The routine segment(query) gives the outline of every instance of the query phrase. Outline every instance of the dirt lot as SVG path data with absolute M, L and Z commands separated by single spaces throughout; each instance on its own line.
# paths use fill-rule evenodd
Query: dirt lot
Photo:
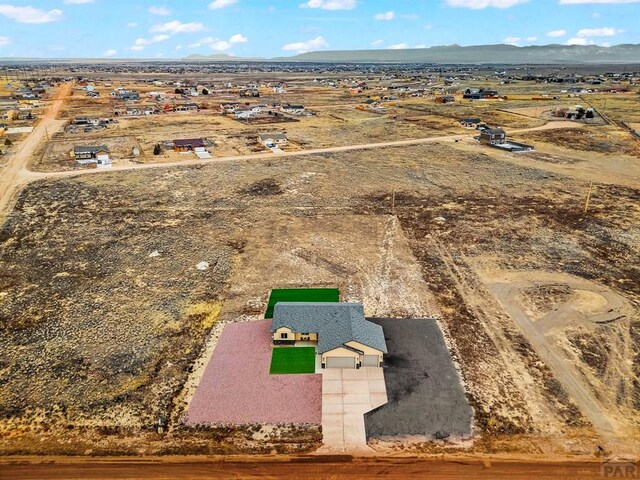
M 31 166 L 33 170 L 48 172 L 56 171 L 77 170 L 89 168 L 95 168 L 95 164 L 83 165 L 79 164 L 70 154 L 74 146 L 106 145 L 109 149 L 111 161 L 115 165 L 129 164 L 133 160 L 141 160 L 145 157 L 134 157 L 133 152 L 134 147 L 140 148 L 140 146 L 135 138 L 131 136 L 110 136 L 106 135 L 96 136 L 81 136 L 77 133 L 72 139 L 66 140 L 57 140 L 49 142 L 39 156 L 32 161 Z

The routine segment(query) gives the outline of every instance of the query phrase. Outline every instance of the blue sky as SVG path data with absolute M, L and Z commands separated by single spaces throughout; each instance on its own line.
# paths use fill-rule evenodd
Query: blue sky
M 503 43 L 519 45 L 540 45 L 552 43 L 613 45 L 621 43 L 640 43 L 640 0 L 181 0 L 7 0 L 0 0 L 0 57 L 178 58 L 195 53 L 204 54 L 223 53 L 245 56 L 271 57 L 292 55 L 313 50 L 408 48 L 453 44 L 468 45 Z

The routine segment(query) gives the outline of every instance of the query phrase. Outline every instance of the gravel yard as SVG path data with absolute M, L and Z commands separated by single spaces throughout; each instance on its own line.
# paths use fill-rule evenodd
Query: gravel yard
M 321 376 L 315 374 L 283 375 L 269 375 L 271 357 L 270 334 L 271 320 L 257 321 L 229 324 L 224 329 L 187 412 L 186 423 L 190 425 L 198 424 L 251 423 L 312 423 L 319 424 L 321 420 Z
M 462 384 L 445 343 L 441 330 L 435 320 L 425 319 L 373 319 L 372 321 L 383 327 L 389 353 L 385 357 L 385 382 L 387 390 L 388 402 L 380 407 L 365 414 L 365 425 L 368 439 L 372 438 L 413 436 L 423 439 L 443 438 L 447 437 L 462 438 L 471 436 L 472 410 L 467 402 Z

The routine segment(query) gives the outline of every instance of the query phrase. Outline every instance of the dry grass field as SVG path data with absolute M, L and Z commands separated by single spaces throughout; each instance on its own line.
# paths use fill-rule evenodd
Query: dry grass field
M 354 108 L 379 90 L 354 96 L 314 84 L 308 77 L 292 80 L 286 95 L 264 94 L 252 103 L 282 101 L 305 104 L 316 115 L 276 124 L 245 123 L 221 116 L 213 106 L 233 99 L 218 95 L 196 98 L 211 107 L 194 114 L 166 114 L 123 119 L 98 132 L 58 133 L 32 156 L 30 169 L 47 173 L 25 187 L 0 232 L 0 445 L 6 454 L 182 454 L 302 452 L 317 449 L 322 437 L 317 425 L 187 427 L 180 422 L 224 323 L 260 318 L 271 287 L 339 287 L 344 300 L 363 301 L 367 315 L 379 317 L 434 317 L 440 323 L 474 409 L 474 441 L 467 444 L 374 445 L 379 451 L 509 453 L 552 455 L 593 455 L 600 445 L 606 451 L 640 452 L 640 153 L 638 140 L 615 124 L 523 132 L 513 138 L 536 145 L 535 153 L 513 154 L 478 145 L 456 119 L 477 116 L 490 125 L 518 129 L 543 126 L 547 120 L 509 110 L 539 108 L 531 96 L 552 93 L 561 87 L 530 84 L 492 85 L 511 99 L 503 101 L 461 101 L 442 106 L 429 98 L 400 98 L 380 110 Z M 64 106 L 60 118 L 91 115 L 114 118 L 108 91 L 121 86 L 142 91 L 168 90 L 124 78 L 97 88 L 103 98 L 89 99 L 77 90 Z M 215 141 L 208 164 L 185 166 L 139 165 L 196 158 L 168 150 L 152 156 L 153 145 L 174 139 L 201 137 Z M 72 145 L 105 144 L 113 150 L 114 171 L 80 175 L 67 155 Z M 469 138 L 405 146 L 304 154 L 309 149 L 441 136 L 467 133 Z M 214 159 L 269 151 L 257 142 L 258 133 L 286 132 L 290 156 Z M 608 118 L 636 122 L 637 95 L 606 96 Z M 585 198 L 593 180 L 589 211 L 584 212 Z M 135 160 L 129 153 L 135 144 L 144 154 Z M 587 97 L 597 109 L 605 97 Z
M 613 288 L 635 310 L 639 304 L 637 260 L 640 235 L 637 189 L 599 186 L 588 215 L 581 213 L 583 181 L 438 144 L 427 146 L 288 158 L 277 161 L 228 162 L 210 166 L 110 173 L 33 184 L 23 194 L 1 237 L 0 313 L 4 321 L 1 400 L 4 451 L 59 451 L 59 444 L 29 443 L 44 432 L 113 430 L 112 443 L 125 451 L 156 452 L 160 447 L 145 434 L 157 420 L 175 418 L 173 410 L 189 369 L 201 350 L 219 307 L 218 323 L 261 311 L 269 284 L 311 286 L 338 284 L 352 299 L 361 299 L 375 315 L 415 315 L 409 302 L 433 296 L 442 323 L 465 380 L 475 412 L 476 450 L 490 452 L 504 448 L 590 454 L 597 441 L 589 423 L 516 327 L 490 298 L 477 271 L 489 269 L 564 272 Z M 565 337 L 586 377 L 595 379 L 591 369 L 616 369 L 638 360 L 638 318 L 628 315 L 614 323 Z M 640 373 L 636 368 L 621 392 L 613 375 L 593 385 L 593 390 L 612 392 L 603 406 L 627 434 L 639 425 Z M 598 338 L 612 340 L 617 335 L 624 341 L 624 355 L 592 350 Z M 357 260 L 382 247 L 380 264 L 367 267 Z M 188 443 L 176 432 L 162 441 L 188 451 Z M 395 190 L 397 224 L 391 215 L 391 191 Z M 212 267 L 203 273 L 194 266 L 205 259 Z M 388 286 L 380 283 L 379 267 L 390 276 Z M 384 256 L 390 245 L 397 245 L 390 260 Z M 273 188 L 254 188 L 267 179 Z M 271 281 L 259 272 L 279 273 Z M 418 311 L 430 314 L 433 308 L 419 307 Z

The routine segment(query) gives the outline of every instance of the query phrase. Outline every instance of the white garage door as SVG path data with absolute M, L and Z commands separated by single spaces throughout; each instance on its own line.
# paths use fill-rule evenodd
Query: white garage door
M 379 356 L 377 355 L 364 355 L 363 358 L 362 362 L 362 366 L 371 366 L 378 367 L 379 365 Z
M 326 368 L 355 368 L 355 357 L 327 357 L 326 362 Z

